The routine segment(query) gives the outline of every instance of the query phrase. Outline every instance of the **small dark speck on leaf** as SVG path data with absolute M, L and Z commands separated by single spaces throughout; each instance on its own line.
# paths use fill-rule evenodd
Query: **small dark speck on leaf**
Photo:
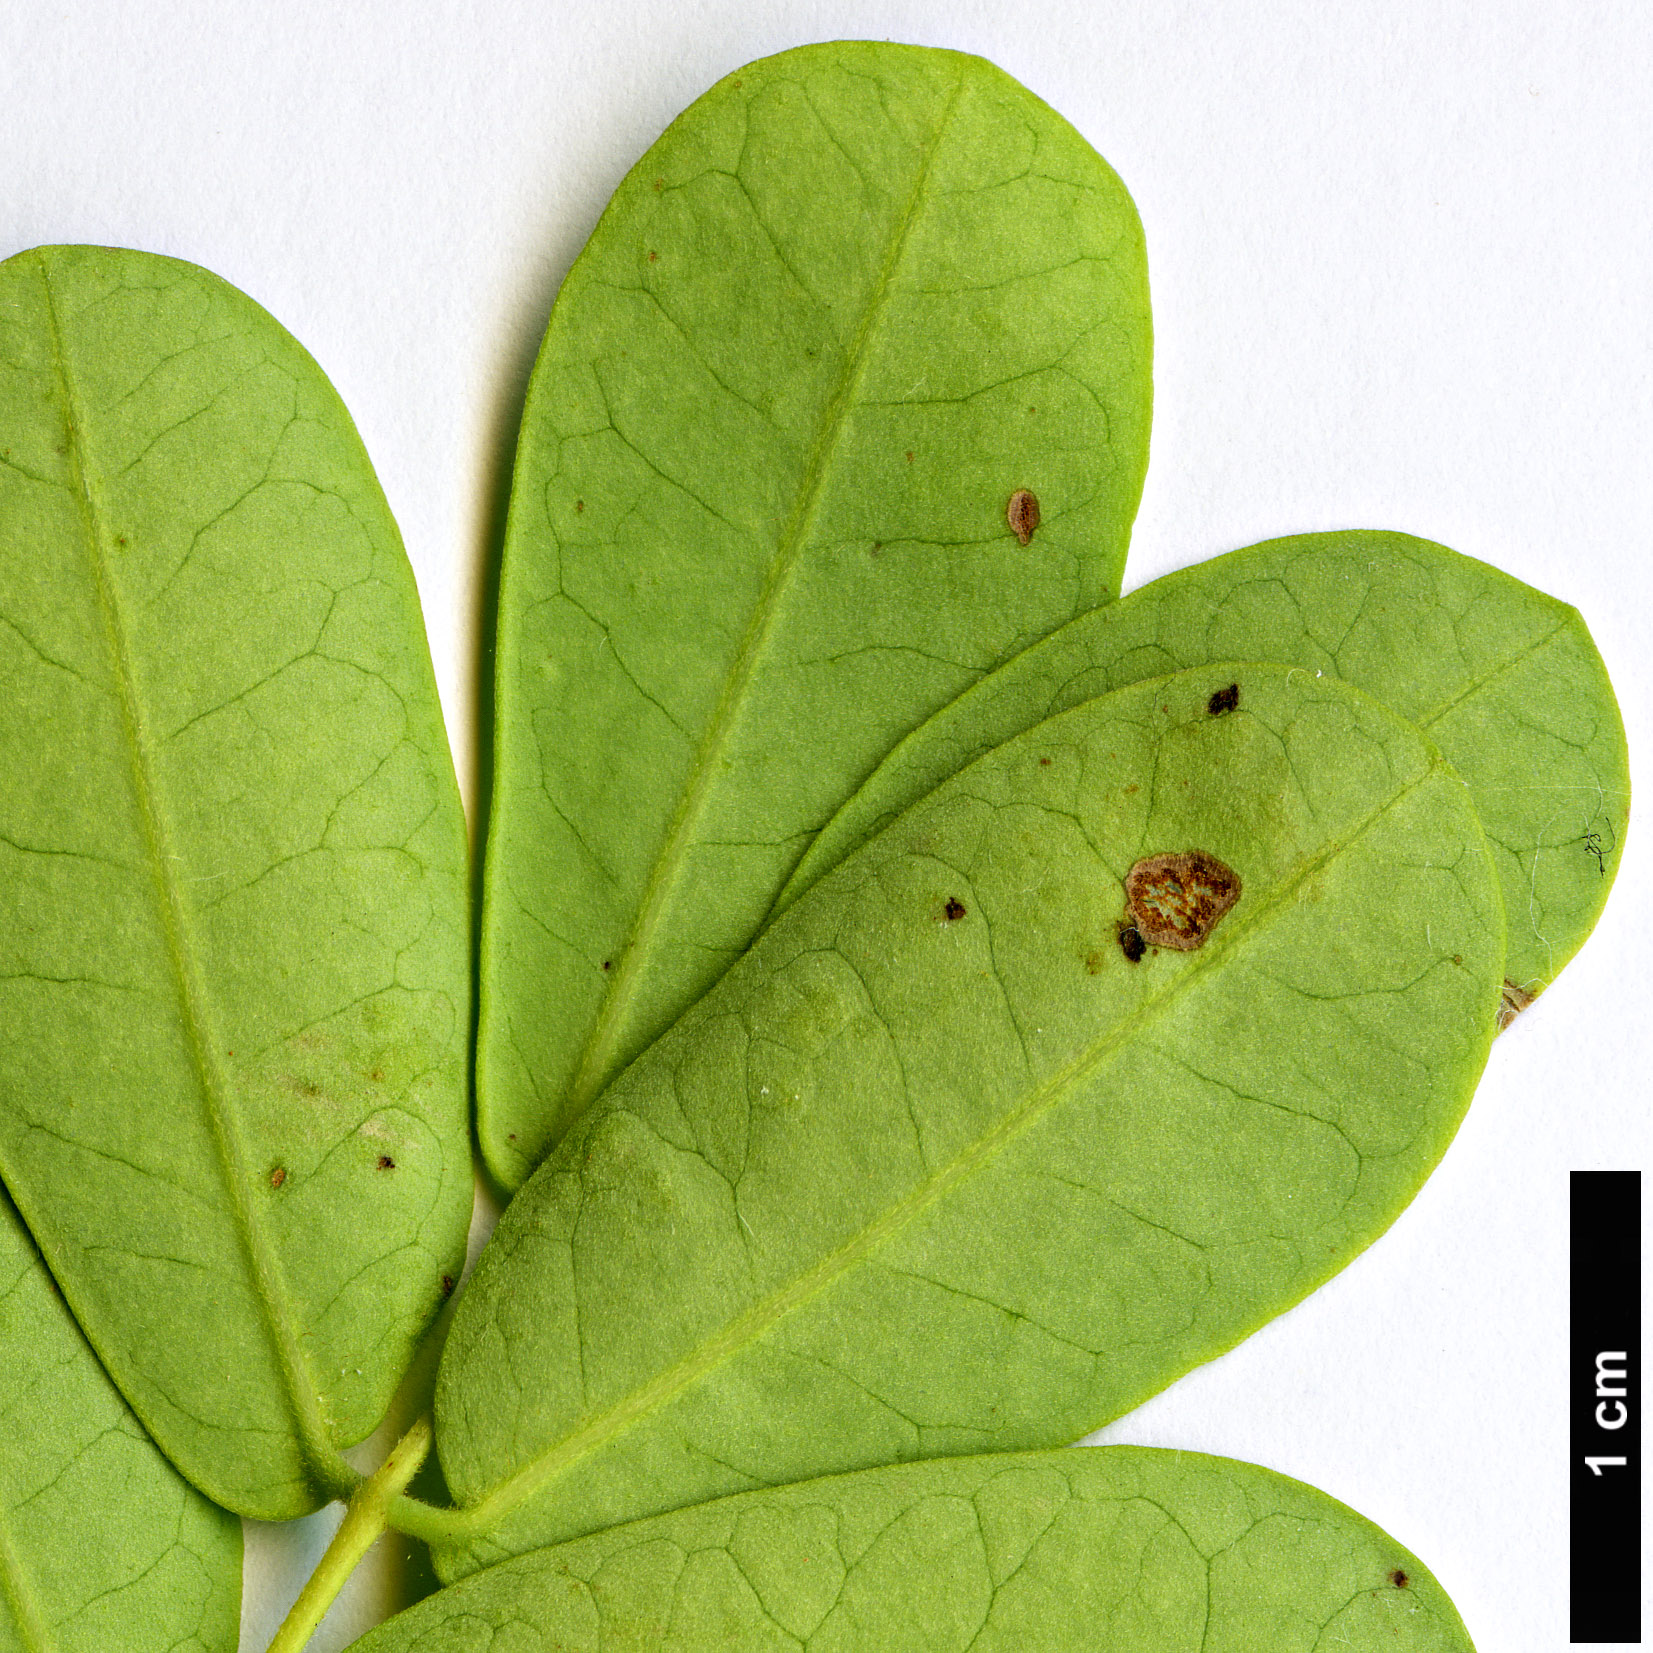
M 582 498 L 575 501 L 575 507 L 576 513 L 582 513 L 586 505 Z
M 1226 687 L 1218 690 L 1210 696 L 1207 708 L 1209 715 L 1218 716 L 1234 711 L 1238 705 L 1239 695 L 1239 687 L 1237 683 L 1231 683 Z
M 517 1140 L 517 1133 L 508 1133 L 507 1141 L 514 1142 Z
M 873 542 L 871 549 L 871 554 L 876 555 L 882 550 L 882 542 Z
M 394 1159 L 388 1155 L 380 1155 L 377 1160 L 377 1168 L 381 1170 L 387 1170 L 396 1168 Z
M 964 904 L 955 897 L 949 897 L 944 909 L 944 920 L 950 923 L 958 921 L 966 916 L 967 910 Z
M 451 1275 L 445 1274 L 441 1276 L 441 1287 L 444 1297 L 451 1296 L 455 1285 L 454 1279 Z
M 1098 951 L 1091 951 L 1086 955 L 1085 966 L 1087 973 L 1094 976 L 1101 973 L 1104 966 L 1104 955 Z
M 912 450 L 907 450 L 905 454 L 905 460 L 910 463 L 914 460 L 914 454 Z
M 1052 761 L 1050 757 L 1043 756 L 1038 760 L 1041 767 L 1049 767 Z
M 1389 1574 L 1389 1581 L 1397 1588 L 1406 1588 L 1409 1583 L 1409 1576 L 1404 1570 L 1396 1569 Z
M 1124 795 L 1129 796 L 1134 794 L 1140 790 L 1140 783 L 1134 783 L 1124 789 Z
M 1460 954 L 1454 954 L 1452 962 L 1457 966 L 1461 966 L 1463 962 L 1462 955 Z
M 116 543 L 121 546 L 125 546 L 129 543 L 127 537 L 123 536 L 117 536 Z
M 279 1189 L 284 1183 L 287 1177 L 287 1172 L 284 1166 L 275 1166 L 270 1173 L 270 1184 L 273 1189 Z
M 603 960 L 601 966 L 602 971 L 607 972 L 612 969 L 612 960 Z
M 1146 943 L 1141 933 L 1134 924 L 1123 924 L 1119 932 L 1119 940 L 1121 949 L 1128 961 L 1134 964 L 1140 962 L 1146 951 Z
M 1040 524 L 1040 507 L 1036 497 L 1030 490 L 1021 489 L 1013 493 L 1008 502 L 1006 510 L 1007 521 L 1021 546 L 1027 546 Z
M 653 187 L 656 191 L 660 191 L 663 187 L 665 180 L 661 177 L 657 177 L 654 181 Z
M 648 255 L 648 261 L 651 263 L 657 262 L 658 258 L 658 252 L 651 250 Z

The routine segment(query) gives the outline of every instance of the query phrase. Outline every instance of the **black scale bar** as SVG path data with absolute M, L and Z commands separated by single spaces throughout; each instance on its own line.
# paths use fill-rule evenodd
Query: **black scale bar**
M 1569 1384 L 1570 1428 L 1570 1640 L 1574 1643 L 1638 1644 L 1641 1639 L 1640 1517 L 1641 1466 L 1640 1299 L 1641 1253 L 1641 1172 L 1574 1172 L 1570 1180 L 1571 1222 Z

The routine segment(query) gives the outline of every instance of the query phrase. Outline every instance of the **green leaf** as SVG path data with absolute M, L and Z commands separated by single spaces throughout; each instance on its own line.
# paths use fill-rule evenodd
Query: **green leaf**
M 1448 1596 L 1418 1559 L 1363 1517 L 1315 1489 L 1253 1465 L 1195 1454 L 1126 1446 L 947 1460 L 892 1467 L 731 1497 L 532 1553 L 446 1589 L 354 1643 L 353 1653 L 433 1653 L 509 1645 L 513 1653 L 627 1653 L 666 1646 L 688 1653 L 773 1653 L 807 1646 L 813 1653 L 1390 1653 L 1471 1653 L 1471 1642 Z
M 207 1502 L 174 1472 L 122 1401 L 79 1332 L 6 1196 L 0 1192 L 0 1653 L 172 1653 L 234 1653 L 238 1639 L 242 1537 L 240 1522 Z
M 84 1330 L 135 1412 L 185 1476 L 227 1507 L 269 1519 L 302 1514 L 354 1479 L 335 1450 L 372 1430 L 461 1256 L 471 1201 L 465 1074 L 469 973 L 463 824 L 411 576 L 395 527 L 348 415 L 313 361 L 263 310 L 206 271 L 133 251 L 47 247 L 0 264 L 0 885 L 0 1170 Z
M 1515 1009 L 1544 989 L 1587 938 L 1605 903 L 1621 853 L 1630 802 L 1625 732 L 1605 669 L 1578 611 L 1490 567 L 1431 542 L 1396 533 L 1358 531 L 1306 535 L 1271 541 L 1174 573 L 1074 622 L 980 682 L 901 743 L 816 839 L 782 893 L 781 908 L 887 822 L 965 763 L 1048 715 L 1135 680 L 1221 658 L 1278 661 L 1355 683 L 1428 731 L 1468 785 L 1494 854 L 1509 922 L 1507 973 Z
M 499 614 L 495 790 L 488 846 L 478 1069 L 480 1143 L 493 1174 L 513 1189 L 606 1081 L 703 992 L 747 946 L 807 841 L 898 738 L 1015 650 L 1115 594 L 1146 465 L 1151 351 L 1143 242 L 1134 208 L 1115 174 L 1063 119 L 986 61 L 950 52 L 869 42 L 811 46 L 747 66 L 706 94 L 671 126 L 622 184 L 560 292 L 526 401 L 503 565 Z M 1013 495 L 1033 491 L 1043 520 L 1024 549 L 1006 517 Z
M 1503 960 L 1503 921 L 1488 850 L 1462 784 L 1415 728 L 1347 684 L 1278 666 L 1226 664 L 1130 687 L 1036 726 L 947 782 L 788 909 L 719 985 L 610 1087 L 508 1208 L 456 1313 L 438 1381 L 436 1439 L 459 1514 L 430 1522 L 443 1577 L 566 1537 L 729 1492 L 900 1459 L 1065 1444 L 1234 1344 L 1329 1277 L 1387 1227 L 1444 1152 L 1487 1056 Z M 1143 858 L 1194 851 L 1220 867 L 1240 897 L 1194 950 L 1125 949 L 1125 879 Z M 1239 709 L 1212 716 L 1210 697 L 1236 680 Z

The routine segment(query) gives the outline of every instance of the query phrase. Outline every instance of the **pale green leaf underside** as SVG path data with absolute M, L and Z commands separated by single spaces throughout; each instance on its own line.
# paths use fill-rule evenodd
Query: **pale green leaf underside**
M 271 1518 L 312 1509 L 344 1473 L 334 1449 L 371 1431 L 462 1252 L 471 1195 L 465 1084 L 468 982 L 464 829 L 410 570 L 359 438 L 329 384 L 296 342 L 244 295 L 196 267 L 132 251 L 47 247 L 0 264 L 0 847 L 0 1170 L 89 1338 L 139 1417 L 187 1477 L 228 1507 Z
M 413 1608 L 354 1645 L 353 1653 L 635 1653 L 667 1647 L 686 1653 L 1272 1653 L 1471 1653 L 1471 1642 L 1449 1598 L 1419 1560 L 1362 1516 L 1313 1488 L 1249 1464 L 1188 1453 L 1116 1447 L 955 1459 L 892 1467 L 727 1498 L 530 1554 L 468 1579 Z
M 1226 664 L 1124 689 L 1035 727 L 951 779 L 789 908 L 720 984 L 613 1084 L 510 1205 L 457 1312 L 438 1383 L 438 1448 L 461 1513 L 436 1557 L 445 1578 L 530 1548 L 732 1491 L 923 1456 L 1062 1445 L 1120 1413 L 1304 1296 L 1385 1229 L 1444 1152 L 1486 1057 L 1503 961 L 1503 920 L 1487 849 L 1463 785 L 1412 726 L 1346 684 L 1277 666 Z M 1201 949 L 1128 961 L 1118 942 L 1123 876 L 1140 856 L 1195 847 L 1219 857 L 1243 879 L 1243 896 Z M 1212 690 L 1238 678 L 1240 710 L 1209 716 Z
M 1543 990 L 1586 939 L 1602 909 L 1618 865 L 1630 803 L 1624 730 L 1605 669 L 1578 611 L 1486 565 L 1431 542 L 1392 532 L 1352 531 L 1306 535 L 1266 542 L 1166 576 L 1103 610 L 1087 614 L 987 677 L 902 742 L 816 839 L 783 892 L 782 907 L 897 814 L 973 758 L 1050 714 L 1139 679 L 1224 658 L 1278 661 L 1353 682 L 1423 728 L 1464 778 L 1478 810 L 1498 868 L 1509 926 L 1507 976 L 1530 994 Z
M 500 595 L 495 789 L 488 844 L 478 1079 L 481 1147 L 494 1174 L 514 1188 L 607 1080 L 709 986 L 747 945 L 807 841 L 896 740 L 1008 655 L 1116 592 L 1147 459 L 1151 348 L 1143 237 L 1130 197 L 1102 159 L 1050 108 L 982 59 L 915 47 L 838 42 L 750 64 L 706 94 L 670 127 L 621 186 L 560 292 L 530 389 L 519 444 Z M 1010 496 L 1024 487 L 1038 495 L 1044 522 L 1024 549 L 1005 521 Z
M 7 1198 L 0 1192 L 0 1653 L 234 1653 L 238 1639 L 242 1538 L 240 1522 L 210 1504 L 177 1475 L 121 1400 L 81 1335 Z

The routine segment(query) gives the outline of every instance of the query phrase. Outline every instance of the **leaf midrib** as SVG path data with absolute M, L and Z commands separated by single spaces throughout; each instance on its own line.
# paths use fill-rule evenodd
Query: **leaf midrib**
M 1380 802 L 1344 834 L 1286 878 L 1248 915 L 1245 926 L 1223 926 L 1165 991 L 1149 999 L 1033 1089 L 1029 1099 L 851 1239 L 785 1287 L 746 1312 L 682 1360 L 517 1471 L 476 1504 L 440 1513 L 438 1542 L 481 1536 L 571 1465 L 619 1435 L 640 1417 L 671 1399 L 836 1280 L 1033 1125 L 1140 1028 L 1152 1021 L 1211 969 L 1260 931 L 1268 918 L 1325 865 L 1348 850 L 1383 817 L 1430 780 L 1452 772 L 1432 747 L 1424 772 Z
M 935 160 L 952 119 L 966 80 L 961 67 L 917 172 L 917 176 L 845 357 L 845 367 L 825 412 L 788 519 L 734 663 L 699 746 L 690 775 L 658 856 L 598 1015 L 585 1044 L 568 1091 L 567 1118 L 583 1110 L 606 1085 L 613 1057 L 665 912 L 692 845 L 694 828 L 708 801 L 723 750 L 733 734 L 747 688 L 775 624 L 782 597 L 799 562 L 840 435 L 866 371 L 869 340 L 886 303 L 914 223 L 922 207 Z
M 155 882 L 157 915 L 172 968 L 182 1028 L 230 1204 L 233 1226 L 276 1357 L 283 1392 L 316 1483 L 333 1493 L 348 1489 L 357 1479 L 333 1449 L 316 1387 L 301 1362 L 297 1318 L 287 1297 L 280 1265 L 251 1211 L 245 1170 L 246 1156 L 229 1101 L 231 1087 L 208 1038 L 206 996 L 192 967 L 182 895 L 168 858 L 126 637 L 110 576 L 89 463 L 80 432 L 86 428 L 70 372 L 47 261 L 37 256 L 56 374 L 62 392 L 74 493 L 83 521 L 91 575 L 111 662 L 136 801 Z M 137 1396 L 130 1397 L 134 1410 L 143 1411 Z
M 1499 678 L 1511 672 L 1546 647 L 1565 631 L 1576 616 L 1576 610 L 1569 609 L 1551 630 L 1474 678 L 1454 696 L 1433 708 L 1422 711 L 1416 721 L 1418 727 L 1427 730 L 1448 716 L 1468 699 L 1480 693 Z

